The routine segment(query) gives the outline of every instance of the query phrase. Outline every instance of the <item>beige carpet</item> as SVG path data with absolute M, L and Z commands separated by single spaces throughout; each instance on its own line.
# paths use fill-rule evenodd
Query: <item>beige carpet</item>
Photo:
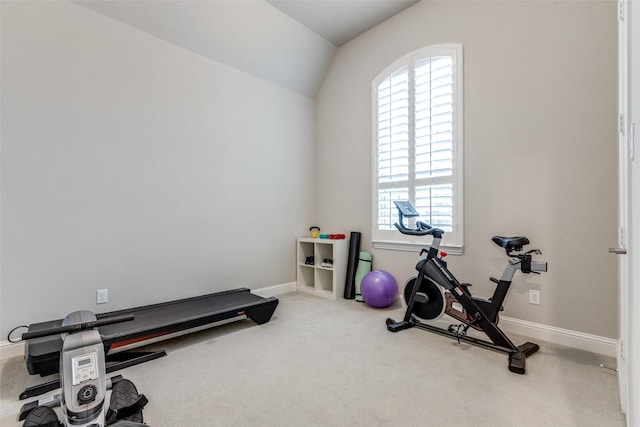
M 386 317 L 401 318 L 403 313 L 399 303 L 389 309 L 377 310 L 353 301 L 331 301 L 304 294 L 290 294 L 280 297 L 280 306 L 269 323 L 259 326 L 248 320 L 220 327 L 156 345 L 166 349 L 169 356 L 121 371 L 124 377 L 133 381 L 150 402 L 144 411 L 145 422 L 151 426 L 421 426 L 623 427 L 624 418 L 619 409 L 616 373 L 598 365 L 614 366 L 613 359 L 542 342 L 540 351 L 527 360 L 527 374 L 523 376 L 508 372 L 506 355 L 454 342 L 447 338 L 416 329 L 393 333 L 386 331 Z M 44 380 L 28 375 L 21 357 L 0 361 L 0 426 L 5 427 L 18 426 L 17 413 L 24 402 L 16 400 L 20 390 Z M 525 341 L 519 337 L 511 337 L 517 345 Z

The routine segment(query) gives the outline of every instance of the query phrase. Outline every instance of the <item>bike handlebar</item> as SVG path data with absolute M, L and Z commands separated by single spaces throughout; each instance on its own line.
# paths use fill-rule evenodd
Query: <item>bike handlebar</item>
M 441 237 L 444 232 L 443 230 L 433 227 L 432 227 L 421 221 L 416 221 L 416 229 L 410 229 L 406 227 L 403 223 L 395 223 L 394 225 L 402 234 L 420 236 L 432 235 L 435 237 Z
M 92 321 L 57 327 L 53 327 L 41 330 L 37 330 L 32 332 L 26 332 L 22 334 L 22 340 L 26 340 L 65 333 L 71 333 L 94 328 L 101 326 L 129 321 L 134 319 L 134 314 L 126 314 L 124 315 L 110 316 Z

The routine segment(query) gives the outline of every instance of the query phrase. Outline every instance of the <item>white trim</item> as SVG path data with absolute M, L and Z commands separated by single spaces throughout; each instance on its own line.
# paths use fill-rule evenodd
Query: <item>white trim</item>
M 19 356 L 24 357 L 25 352 L 24 349 L 24 343 L 22 342 L 16 343 L 12 343 L 8 341 L 4 340 L 0 342 L 0 360 L 3 360 Z
M 500 316 L 500 326 L 504 331 L 544 341 L 611 357 L 616 358 L 618 345 L 618 340 L 566 329 L 541 324 L 504 316 Z
M 296 282 L 290 282 L 283 284 L 275 285 L 257 289 L 252 289 L 250 293 L 260 296 L 264 298 L 273 297 L 279 296 L 287 293 L 296 292 Z
M 291 282 L 282 284 L 251 290 L 251 293 L 265 298 L 277 296 L 296 291 L 296 282 Z M 14 343 L 4 340 L 0 342 L 0 361 L 14 357 L 24 357 L 25 353 L 23 342 Z M 209 328 L 212 325 L 208 325 Z M 166 337 L 162 338 L 166 340 Z
M 617 354 L 618 340 L 536 323 L 508 317 L 500 316 L 500 326 L 504 331 L 521 335 L 531 338 L 595 353 L 615 358 Z M 296 291 L 296 282 L 291 282 L 283 284 L 252 290 L 254 294 L 264 297 L 277 296 Z M 11 343 L 7 341 L 0 341 L 0 360 L 24 355 L 24 343 Z
M 618 134 L 618 193 L 618 247 L 625 248 L 629 241 L 630 210 L 629 201 L 631 196 L 629 191 L 630 185 L 630 169 L 627 157 L 629 147 L 627 146 L 629 124 L 632 120 L 629 101 L 629 65 L 629 43 L 630 39 L 629 30 L 629 2 L 625 0 L 618 0 L 618 119 L 619 123 Z M 628 412 L 629 404 L 629 368 L 628 363 L 630 309 L 629 300 L 630 273 L 629 258 L 625 255 L 618 256 L 612 255 L 617 257 L 618 265 L 619 348 L 617 352 L 618 384 L 620 399 L 621 411 L 630 417 Z
M 380 249 L 401 251 L 414 252 L 418 252 L 429 247 L 429 246 L 422 243 L 409 242 L 385 241 L 377 240 L 372 242 L 374 249 Z M 462 255 L 464 252 L 464 246 L 444 245 L 440 245 L 439 249 L 445 252 L 449 255 Z

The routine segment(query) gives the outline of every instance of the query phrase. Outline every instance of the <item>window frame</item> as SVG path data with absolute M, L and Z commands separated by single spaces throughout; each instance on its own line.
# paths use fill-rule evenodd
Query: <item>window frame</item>
M 417 60 L 434 56 L 451 56 L 453 65 L 453 162 L 451 180 L 453 187 L 453 232 L 445 232 L 440 247 L 450 254 L 461 255 L 464 250 L 464 208 L 463 143 L 464 139 L 463 130 L 464 97 L 463 78 L 463 45 L 456 43 L 447 43 L 427 46 L 416 50 L 396 60 L 388 66 L 373 79 L 371 87 L 372 119 L 372 243 L 374 248 L 379 249 L 414 251 L 419 250 L 431 243 L 431 238 L 405 235 L 396 230 L 378 230 L 378 199 L 379 195 L 378 174 L 378 87 L 386 78 L 403 67 L 407 66 L 411 69 Z M 413 105 L 414 89 L 412 81 L 409 86 L 410 105 Z M 415 142 L 411 141 L 410 146 L 414 146 Z M 409 148 L 410 155 L 414 148 Z M 409 133 L 413 134 L 410 126 Z

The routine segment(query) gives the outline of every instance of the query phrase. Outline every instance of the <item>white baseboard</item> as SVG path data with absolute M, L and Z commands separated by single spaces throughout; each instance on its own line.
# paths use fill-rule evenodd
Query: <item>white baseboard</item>
M 618 340 L 536 323 L 508 317 L 500 316 L 500 326 L 504 331 L 521 335 L 531 338 L 595 353 L 611 357 L 617 357 Z M 250 290 L 254 294 L 264 297 L 273 297 L 296 291 L 296 282 L 291 282 L 257 289 Z M 24 356 L 24 343 L 11 343 L 7 341 L 0 341 L 0 360 L 18 356 Z
M 0 341 L 0 360 L 3 360 L 18 356 L 23 357 L 24 355 L 24 343 L 21 342 L 17 343 L 13 343 L 6 341 Z
M 570 330 L 560 328 L 517 319 L 503 316 L 500 316 L 500 326 L 504 331 L 548 342 L 582 350 L 616 358 L 617 356 L 618 340 Z
M 256 289 L 251 289 L 251 293 L 260 296 L 264 298 L 273 297 L 296 291 L 296 282 L 291 282 L 289 283 L 281 284 L 262 288 Z
M 296 282 L 292 282 L 288 283 L 257 289 L 253 289 L 250 291 L 254 294 L 265 298 L 277 296 L 296 291 Z M 10 358 L 19 356 L 23 358 L 25 353 L 24 348 L 24 343 L 13 343 L 6 341 L 0 341 L 0 360 L 4 360 Z

